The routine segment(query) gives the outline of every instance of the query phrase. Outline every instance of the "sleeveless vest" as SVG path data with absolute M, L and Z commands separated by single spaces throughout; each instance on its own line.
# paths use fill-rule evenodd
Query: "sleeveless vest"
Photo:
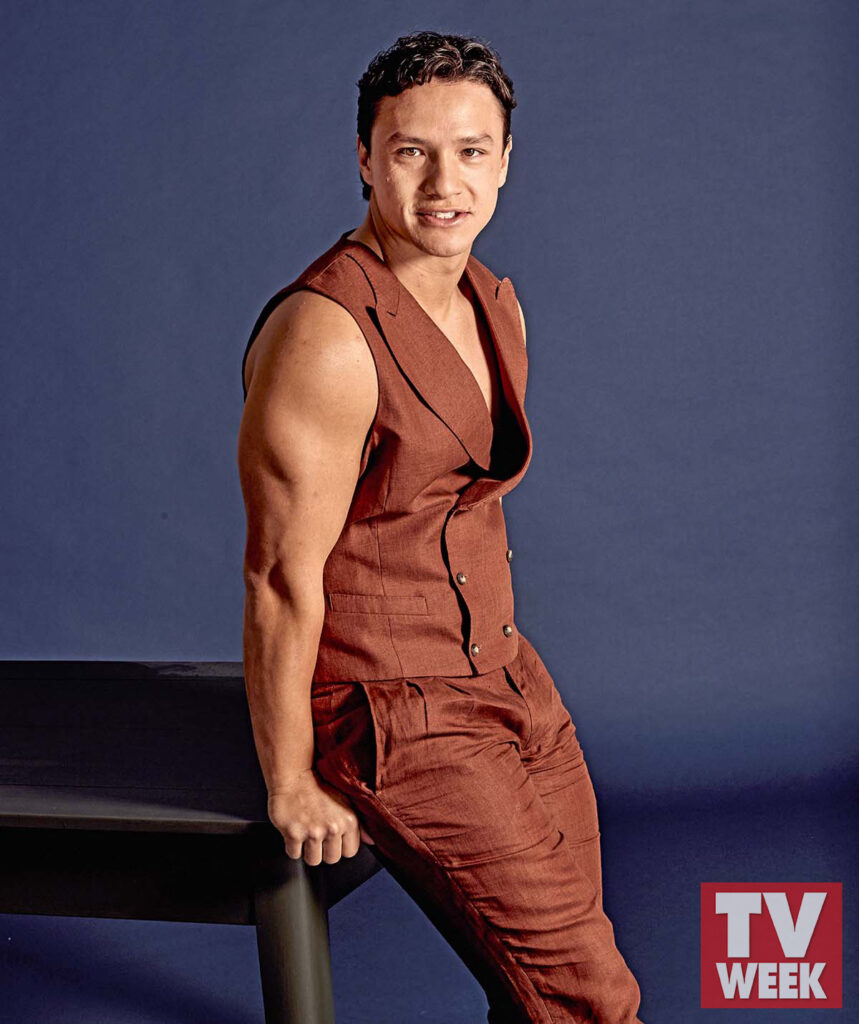
M 346 307 L 363 332 L 375 363 L 379 388 L 378 407 L 362 451 L 360 473 L 343 530 L 323 567 L 325 613 L 313 683 L 429 676 L 472 676 L 507 665 L 518 653 L 508 538 L 500 499 L 523 477 L 531 458 L 532 437 L 524 409 L 527 360 L 515 293 L 509 277 L 500 280 L 471 254 L 464 269 L 492 339 L 503 394 L 502 413 L 495 431 L 477 380 L 450 341 L 391 270 L 366 244 L 347 239 L 348 231 L 300 275 L 268 300 L 255 324 L 242 359 L 242 375 L 252 343 L 272 310 L 291 292 L 309 288 Z

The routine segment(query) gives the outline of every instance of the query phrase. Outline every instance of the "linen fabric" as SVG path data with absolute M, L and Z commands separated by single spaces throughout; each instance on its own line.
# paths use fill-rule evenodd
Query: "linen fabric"
M 488 1024 L 638 1024 L 639 986 L 616 944 L 613 927 L 603 908 L 599 824 L 593 787 L 573 722 L 544 663 L 526 637 L 520 633 L 517 657 L 508 665 L 470 678 L 433 676 L 383 682 L 335 682 L 315 688 L 312 703 L 316 739 L 315 768 L 320 778 L 348 797 L 375 844 L 373 852 L 430 919 L 480 983 L 488 999 Z
M 324 566 L 325 616 L 311 688 L 315 743 L 314 764 L 318 777 L 348 798 L 374 842 L 373 851 L 460 955 L 488 995 L 488 1024 L 638 1024 L 639 986 L 616 946 L 612 924 L 603 910 L 598 815 L 592 784 L 572 720 L 543 661 L 515 624 L 510 549 L 501 500 L 523 477 L 531 458 L 532 437 L 524 409 L 527 361 L 516 296 L 509 278 L 500 279 L 470 254 L 465 269 L 491 346 L 504 400 L 494 424 L 476 379 L 449 340 L 373 249 L 344 235 L 265 305 L 250 336 L 242 364 L 267 317 L 286 296 L 299 289 L 313 290 L 342 304 L 360 326 L 374 359 L 380 400 L 362 451 L 359 477 L 344 528 Z
M 301 288 L 320 293 L 345 306 L 361 328 L 373 356 L 379 383 L 378 409 L 363 448 L 358 482 L 344 528 L 324 566 L 325 616 L 313 682 L 347 679 L 376 680 L 441 673 L 452 676 L 480 674 L 507 663 L 517 654 L 518 634 L 515 624 L 509 548 L 501 499 L 524 475 L 532 453 L 531 433 L 524 410 L 527 363 L 515 292 L 509 278 L 499 279 L 470 254 L 465 272 L 475 292 L 494 347 L 504 398 L 496 430 L 475 377 L 449 340 L 371 248 L 347 238 L 348 231 L 297 278 L 269 300 L 254 326 L 242 364 L 267 317 L 286 296 Z

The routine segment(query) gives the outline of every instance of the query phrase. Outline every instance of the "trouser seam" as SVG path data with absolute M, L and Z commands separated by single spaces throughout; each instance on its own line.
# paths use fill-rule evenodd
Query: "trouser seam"
M 503 963 L 499 965 L 510 980 L 520 992 L 519 983 L 511 971 L 511 966 L 524 980 L 527 987 L 527 995 L 545 1015 L 545 1021 L 532 1021 L 531 1024 L 555 1024 L 547 1005 L 541 997 L 527 973 L 506 945 L 495 927 L 483 912 L 479 910 L 428 845 L 394 813 L 388 804 L 380 795 L 368 790 L 362 780 L 353 778 L 352 781 L 364 788 L 365 794 L 381 806 L 388 817 L 404 832 L 411 836 L 419 847 L 426 852 L 434 866 L 442 873 L 448 885 L 460 895 L 463 905 L 479 920 L 498 943 L 508 963 Z M 526 1005 L 525 1010 L 532 1009 Z

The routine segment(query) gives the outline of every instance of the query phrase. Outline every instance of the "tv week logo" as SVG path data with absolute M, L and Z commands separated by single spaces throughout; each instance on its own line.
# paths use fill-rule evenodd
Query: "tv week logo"
M 842 885 L 838 883 L 701 883 L 701 1004 L 702 1008 L 755 1007 L 807 1007 L 840 1008 L 842 1004 Z

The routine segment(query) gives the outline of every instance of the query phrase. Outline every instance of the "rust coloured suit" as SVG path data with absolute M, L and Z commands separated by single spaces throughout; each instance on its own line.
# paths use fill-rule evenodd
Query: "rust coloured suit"
M 570 716 L 541 657 L 515 624 L 508 538 L 500 499 L 525 475 L 533 444 L 524 408 L 527 362 L 514 288 L 470 255 L 464 270 L 492 342 L 503 394 L 502 411 L 494 427 L 476 379 L 450 342 L 375 251 L 344 235 L 265 305 L 254 328 L 244 358 L 270 311 L 292 291 L 309 288 L 344 305 L 362 329 L 375 362 L 380 400 L 361 455 L 360 474 L 343 530 L 324 567 L 325 617 L 311 691 L 316 746 L 314 767 L 319 776 L 346 795 L 375 843 L 374 852 L 460 955 L 486 992 L 490 1024 L 580 1022 L 638 1024 L 639 986 L 615 944 L 612 925 L 603 911 L 598 818 L 593 788 Z

